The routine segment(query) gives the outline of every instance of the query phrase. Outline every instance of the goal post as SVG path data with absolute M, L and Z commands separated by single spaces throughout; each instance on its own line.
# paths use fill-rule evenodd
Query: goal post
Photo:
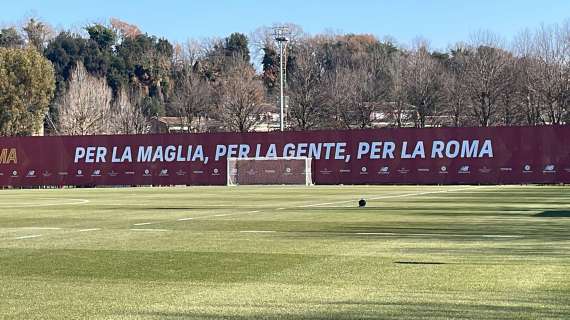
M 274 157 L 252 158 L 227 158 L 227 186 L 248 185 L 312 185 L 312 159 L 308 157 Z

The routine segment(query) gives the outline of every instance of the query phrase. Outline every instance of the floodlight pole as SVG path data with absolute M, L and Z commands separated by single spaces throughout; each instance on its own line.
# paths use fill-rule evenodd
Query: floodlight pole
M 279 41 L 280 53 L 280 130 L 284 132 L 284 101 L 283 74 L 283 43 Z
M 286 31 L 287 31 L 286 27 L 277 27 L 275 30 L 275 39 L 278 43 L 280 54 L 280 130 L 284 132 L 284 80 L 283 63 L 283 59 L 284 47 L 288 39 L 285 35 Z

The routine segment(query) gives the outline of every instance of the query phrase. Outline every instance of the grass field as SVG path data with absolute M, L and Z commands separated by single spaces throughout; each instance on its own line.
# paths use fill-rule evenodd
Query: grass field
M 0 319 L 457 319 L 570 319 L 570 187 L 540 186 L 399 186 L 319 187 L 212 187 L 42 190 L 6 190 L 0 192 Z M 360 196 L 368 199 L 368 207 L 361 209 L 355 206 Z

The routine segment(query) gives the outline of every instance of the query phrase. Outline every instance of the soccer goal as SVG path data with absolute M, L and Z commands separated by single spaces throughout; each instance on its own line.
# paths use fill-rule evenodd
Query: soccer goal
M 312 181 L 311 158 L 305 157 L 274 157 L 270 158 L 227 158 L 227 186 L 245 185 L 311 185 Z

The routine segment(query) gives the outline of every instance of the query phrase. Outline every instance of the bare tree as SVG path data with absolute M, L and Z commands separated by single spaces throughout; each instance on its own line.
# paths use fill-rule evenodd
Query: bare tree
M 232 64 L 232 69 L 225 73 L 219 81 L 218 88 L 217 110 L 215 117 L 221 121 L 225 128 L 230 131 L 247 132 L 253 129 L 253 127 L 261 121 L 261 107 L 264 97 L 264 89 L 261 80 L 257 79 L 253 67 L 248 63 L 239 58 L 236 58 Z
M 408 103 L 414 107 L 415 111 L 413 115 L 414 122 L 416 127 L 425 127 L 427 118 L 436 113 L 436 108 L 442 99 L 442 80 L 441 75 L 443 71 L 442 65 L 430 55 L 428 47 L 425 43 L 420 43 L 409 53 L 403 79 Z
M 143 113 L 140 104 L 135 103 L 136 98 L 134 98 L 132 94 L 127 93 L 123 87 L 115 99 L 113 105 L 113 109 L 111 113 L 112 125 L 112 132 L 118 134 L 143 134 L 148 133 L 150 129 L 150 125 Z
M 323 90 L 324 78 L 323 60 L 318 46 L 311 42 L 305 42 L 294 47 L 294 58 L 288 73 L 288 80 L 289 112 L 294 127 L 303 130 L 314 128 L 321 124 L 324 111 L 324 103 L 325 98 Z
M 513 51 L 517 58 L 516 68 L 517 76 L 516 82 L 517 90 L 517 97 L 516 102 L 521 113 L 524 119 L 524 123 L 528 125 L 536 125 L 544 123 L 543 110 L 542 102 L 537 89 L 536 72 L 538 62 L 534 54 L 535 49 L 534 40 L 534 36 L 529 30 L 525 30 L 516 36 L 513 45 Z
M 501 95 L 511 83 L 512 79 L 512 74 L 508 68 L 511 55 L 507 51 L 503 50 L 500 39 L 491 33 L 487 32 L 480 32 L 474 35 L 472 43 L 468 53 L 465 57 L 465 75 L 463 83 L 469 95 L 472 114 L 475 118 L 480 126 L 489 126 L 495 123 L 497 114 L 499 107 Z
M 452 72 L 447 72 L 444 77 L 443 84 L 444 101 L 445 109 L 444 113 L 451 121 L 447 124 L 456 127 L 460 127 L 468 124 L 467 113 L 467 109 L 468 101 L 462 86 L 461 81 L 462 73 L 457 74 Z
M 176 82 L 175 90 L 171 103 L 174 113 L 180 117 L 182 127 L 187 127 L 190 132 L 195 131 L 201 131 L 200 125 L 195 121 L 206 117 L 208 113 L 208 109 L 213 106 L 212 99 L 212 92 L 210 83 L 200 76 L 191 70 L 185 70 Z
M 538 94 L 544 107 L 546 115 L 547 121 L 552 124 L 561 124 L 568 109 L 568 93 L 570 89 L 569 83 L 570 43 L 570 25 L 567 23 L 561 26 L 555 25 L 548 27 L 542 26 L 536 31 L 533 42 L 534 48 L 532 55 L 534 60 L 532 72 L 535 76 L 533 80 L 534 88 Z
M 112 132 L 111 118 L 112 94 L 112 90 L 107 84 L 106 79 L 96 77 L 89 74 L 81 62 L 78 62 L 70 78 L 67 90 L 58 99 L 56 103 L 59 113 L 59 129 L 60 133 L 68 135 L 77 135 L 106 134 Z
M 23 30 L 26 36 L 28 45 L 29 45 L 35 48 L 40 52 L 44 52 L 43 51 L 47 45 L 47 42 L 54 37 L 54 32 L 52 28 L 49 24 L 43 22 L 35 18 L 30 18 L 26 23 L 23 28 Z
M 320 120 L 320 127 L 327 128 L 341 128 L 350 129 L 352 124 L 350 120 L 352 117 L 344 114 L 348 108 L 352 89 L 351 84 L 347 80 L 346 69 L 340 69 L 326 72 L 323 91 L 325 96 L 323 112 L 323 116 Z
M 399 127 L 403 127 L 407 123 L 409 115 L 407 102 L 407 93 L 405 89 L 404 74 L 407 67 L 407 61 L 405 55 L 398 53 L 393 55 L 388 67 L 391 84 L 388 96 L 388 101 L 383 105 L 383 109 L 388 119 L 392 124 L 392 126 Z

